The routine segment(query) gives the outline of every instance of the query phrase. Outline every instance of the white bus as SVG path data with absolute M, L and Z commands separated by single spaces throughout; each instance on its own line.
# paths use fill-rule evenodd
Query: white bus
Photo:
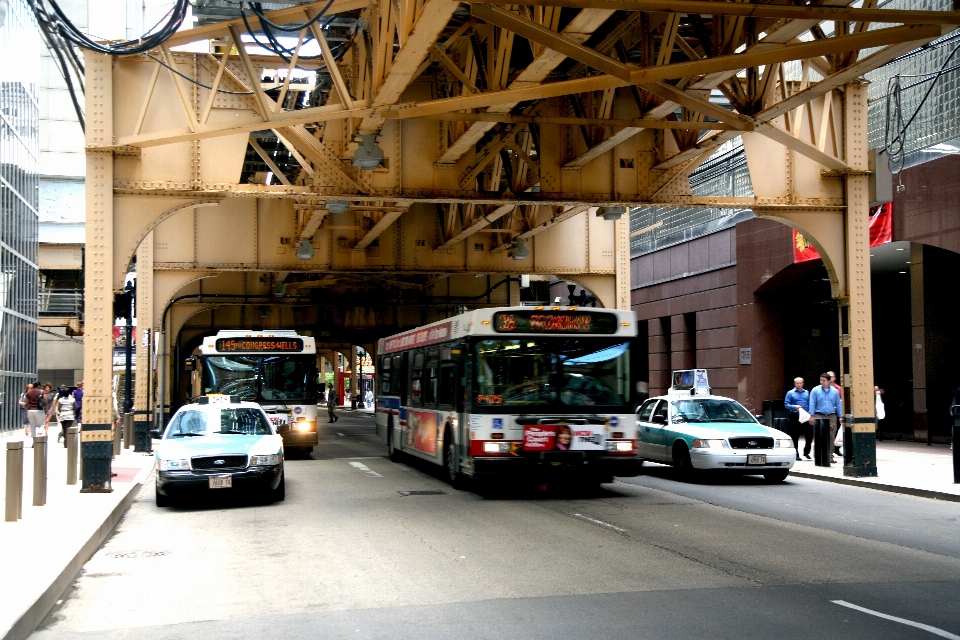
M 318 444 L 317 425 L 317 371 L 315 338 L 308 336 L 302 336 L 291 330 L 267 330 L 263 331 L 221 330 L 214 336 L 205 337 L 200 346 L 200 355 L 192 357 L 188 362 L 187 369 L 192 371 L 192 396 L 197 397 L 207 395 L 232 395 L 260 404 L 284 441 L 285 449 L 308 453 Z
M 578 474 L 586 483 L 611 482 L 613 476 L 632 476 L 640 473 L 635 415 L 631 405 L 630 346 L 638 331 L 634 312 L 570 307 L 510 307 L 479 309 L 378 341 L 376 421 L 379 436 L 386 442 L 391 459 L 396 460 L 401 452 L 443 465 L 448 480 L 457 487 L 465 477 L 547 473 Z

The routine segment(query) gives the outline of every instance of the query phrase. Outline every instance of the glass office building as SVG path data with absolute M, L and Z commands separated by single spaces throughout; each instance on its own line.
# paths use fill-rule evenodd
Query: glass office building
M 39 51 L 36 27 L 25 0 L 10 0 L 0 33 L 0 98 L 0 430 L 6 431 L 21 428 L 19 397 L 26 384 L 35 380 L 37 372 L 38 292 L 38 206 L 39 110 L 36 80 L 39 67 Z

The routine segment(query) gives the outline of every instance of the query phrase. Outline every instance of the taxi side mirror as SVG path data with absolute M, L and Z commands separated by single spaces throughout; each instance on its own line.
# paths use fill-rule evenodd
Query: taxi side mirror
M 652 418 L 652 422 L 657 424 L 666 425 L 667 421 L 665 416 L 659 415 L 654 415 Z
M 157 429 L 154 429 L 149 431 L 149 436 L 150 434 L 151 439 L 158 439 L 156 440 L 162 439 L 162 435 L 161 431 Z

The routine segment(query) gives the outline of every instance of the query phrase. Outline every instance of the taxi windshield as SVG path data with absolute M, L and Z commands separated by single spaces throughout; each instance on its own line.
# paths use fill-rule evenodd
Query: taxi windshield
M 672 402 L 672 423 L 720 422 L 755 423 L 756 421 L 743 407 L 733 400 L 708 399 L 685 399 Z
M 271 427 L 262 413 L 257 408 L 227 408 L 212 411 L 188 410 L 179 413 L 171 422 L 167 431 L 167 438 L 196 437 L 225 434 L 230 435 L 268 435 L 272 433 Z

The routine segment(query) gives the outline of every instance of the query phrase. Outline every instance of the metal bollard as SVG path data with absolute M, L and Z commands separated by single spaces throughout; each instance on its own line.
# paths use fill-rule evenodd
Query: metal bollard
M 123 449 L 127 450 L 134 445 L 134 433 L 135 429 L 134 424 L 134 413 L 128 412 L 123 415 Z
M 47 488 L 47 436 L 37 436 L 33 438 L 34 460 L 33 487 L 33 506 L 44 506 L 46 502 Z
M 960 447 L 957 446 L 960 445 L 960 405 L 952 405 L 951 412 L 953 416 L 952 450 L 953 458 L 953 467 L 954 483 L 960 484 Z
M 826 419 L 816 419 L 814 423 L 814 429 L 815 433 L 814 446 L 815 453 L 814 457 L 816 466 L 830 467 L 833 444 L 830 437 L 830 420 Z
M 23 442 L 7 442 L 6 449 L 6 480 L 5 503 L 5 521 L 14 522 L 22 518 L 23 452 Z
M 122 448 L 121 435 L 121 425 L 115 421 L 113 428 L 113 445 L 112 458 L 114 458 L 121 453 Z
M 80 427 L 70 427 L 67 431 L 67 485 L 76 485 L 78 481 L 78 465 L 79 439 Z

